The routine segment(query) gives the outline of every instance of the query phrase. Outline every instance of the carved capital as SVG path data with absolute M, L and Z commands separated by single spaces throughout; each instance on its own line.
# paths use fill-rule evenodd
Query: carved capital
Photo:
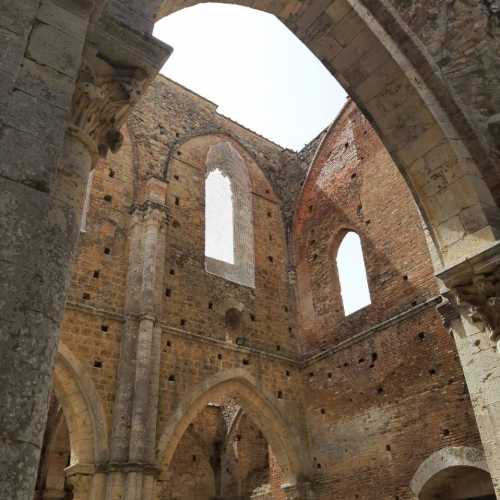
M 470 321 L 481 324 L 489 333 L 491 340 L 497 344 L 500 340 L 500 244 L 497 243 L 485 251 L 451 268 L 445 270 L 436 276 L 444 282 L 449 290 L 443 294 L 446 298 L 443 303 L 444 317 L 453 318 L 453 307 L 463 316 L 467 317 Z
M 488 5 L 489 9 L 492 14 L 499 14 L 500 12 L 500 0 L 486 0 L 486 2 Z
M 85 59 L 80 70 L 73 98 L 69 131 L 78 137 L 89 149 L 94 156 L 106 157 L 108 151 L 117 152 L 122 145 L 123 137 L 120 130 L 130 109 L 140 97 L 146 80 L 146 74 L 141 68 L 113 66 L 95 56 Z

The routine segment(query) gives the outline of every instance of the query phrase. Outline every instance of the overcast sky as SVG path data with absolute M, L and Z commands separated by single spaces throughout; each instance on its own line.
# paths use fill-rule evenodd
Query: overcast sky
M 345 102 L 346 93 L 312 53 L 275 17 L 263 12 L 244 7 L 224 4 L 200 4 L 179 11 L 159 21 L 155 27 L 155 36 L 173 47 L 175 51 L 163 68 L 162 73 L 219 105 L 218 111 L 285 147 L 299 150 L 322 130 L 331 123 Z

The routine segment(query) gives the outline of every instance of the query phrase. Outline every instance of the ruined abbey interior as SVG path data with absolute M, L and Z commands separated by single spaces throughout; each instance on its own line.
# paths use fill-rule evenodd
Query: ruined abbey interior
M 13 500 L 500 500 L 500 2 L 496 0 L 242 0 L 236 3 L 275 14 L 317 57 L 351 96 L 335 121 L 300 152 L 289 151 L 218 113 L 217 105 L 158 73 L 172 49 L 151 35 L 155 21 L 199 2 L 195 0 L 0 0 L 0 499 Z M 213 218 L 210 185 L 217 178 L 225 185 L 231 224 Z M 363 304 L 353 309 L 344 300 L 347 281 L 365 291 Z M 222 260 L 206 250 L 222 235 L 231 241 L 231 254 Z M 347 243 L 361 255 L 360 270 L 341 267 Z M 218 225 L 216 240 L 205 228 Z

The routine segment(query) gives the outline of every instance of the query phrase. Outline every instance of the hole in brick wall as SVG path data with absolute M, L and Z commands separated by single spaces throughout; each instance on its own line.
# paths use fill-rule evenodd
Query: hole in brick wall
M 314 372 L 310 372 L 309 375 L 310 378 L 314 377 Z
M 177 131 L 175 134 L 176 138 L 179 138 L 180 136 L 180 135 Z
M 178 206 L 180 205 L 180 199 L 179 197 L 175 197 L 175 205 Z
M 175 382 L 175 374 L 174 376 L 173 374 L 169 376 L 168 379 L 169 382 Z
M 476 347 L 480 346 L 481 341 L 479 339 L 475 341 L 474 344 Z
M 180 227 L 180 223 L 176 220 L 173 220 L 172 224 L 174 228 L 178 228 Z
M 285 373 L 288 378 L 290 375 L 290 371 L 288 370 L 287 369 Z
M 273 241 L 273 235 L 271 234 L 268 235 L 269 241 Z
M 365 359 L 364 358 L 360 358 L 358 361 L 359 364 L 361 364 L 365 362 Z
M 171 345 L 171 341 L 167 340 L 166 345 L 168 347 L 172 346 Z
M 288 327 L 288 332 L 291 334 L 293 330 L 292 327 Z
M 346 361 L 343 365 L 344 367 L 348 367 L 349 365 L 348 361 L 347 363 Z
M 107 202 L 111 202 L 112 200 L 112 196 L 110 195 L 106 195 L 102 198 Z
M 377 390 L 377 392 L 380 396 L 381 395 L 385 392 L 384 391 L 383 387 L 379 387 Z
M 378 354 L 375 352 L 374 351 L 371 355 L 371 359 L 373 363 L 374 362 L 377 361 L 378 357 Z
M 403 278 L 403 280 L 408 281 L 409 277 L 408 279 L 408 275 L 404 275 Z
M 432 376 L 436 374 L 436 370 L 433 368 L 431 369 L 429 369 L 429 374 Z
M 115 172 L 114 170 L 110 168 L 108 174 L 109 177 L 112 178 L 115 176 Z
M 165 296 L 167 297 L 171 297 L 171 289 L 167 288 L 165 291 Z
M 309 212 L 312 212 L 313 210 L 313 206 L 311 205 L 310 204 L 308 208 Z
M 111 254 L 111 249 L 107 247 L 105 248 L 104 249 L 104 254 L 109 255 Z
M 422 341 L 425 339 L 425 332 L 420 332 L 418 335 L 419 340 Z
M 229 473 L 230 473 L 230 470 L 227 466 L 226 468 L 226 472 Z
M 94 367 L 98 368 L 102 368 L 103 364 L 102 361 L 96 360 L 94 362 Z
M 175 180 L 179 180 L 179 176 L 177 175 L 175 175 L 173 176 Z
M 316 469 L 321 469 L 322 467 L 320 463 L 317 463 L 316 467 L 318 468 Z
M 248 359 L 243 359 L 242 363 L 244 364 L 242 365 L 248 365 L 250 364 Z
M 95 278 L 99 278 L 100 274 L 99 270 L 95 270 L 93 273 L 93 277 Z
M 283 394 L 282 391 L 278 391 L 277 393 L 277 397 L 278 399 L 282 399 L 283 398 Z
M 180 321 L 180 325 L 183 326 L 187 325 L 186 324 L 186 320 L 185 319 L 181 319 Z
M 413 307 L 417 306 L 417 301 L 415 300 L 414 302 L 413 300 L 411 304 L 412 306 Z
M 314 245 L 316 242 L 315 238 L 314 240 L 313 238 L 310 242 L 310 245 Z
M 265 193 L 268 194 L 270 193 L 270 190 L 269 189 L 265 189 Z
M 312 255 L 312 260 L 315 261 L 318 257 L 318 253 L 317 255 L 316 253 Z
M 321 414 L 325 414 L 326 412 L 324 408 L 321 408 L 320 412 L 321 410 Z
M 280 345 L 276 345 L 276 350 L 279 351 L 281 350 L 281 346 Z
M 222 358 L 222 354 L 219 353 L 217 356 L 218 360 L 221 360 Z
M 272 213 L 269 211 L 267 211 L 267 217 L 270 218 L 272 217 Z
M 105 324 L 101 325 L 101 331 L 104 332 L 108 332 L 109 329 L 108 325 L 103 325 Z
M 443 429 L 442 434 L 444 435 L 442 436 L 446 436 L 450 435 L 450 431 L 447 429 Z
M 349 144 L 347 141 L 344 145 L 344 146 L 346 150 L 349 146 Z
M 208 303 L 208 308 L 209 310 L 213 310 L 213 303 L 211 302 Z
M 327 377 L 328 375 L 328 377 L 330 380 L 333 376 L 332 372 L 328 372 Z
M 181 151 L 177 151 L 177 155 L 180 156 L 182 155 L 182 152 Z
M 242 435 L 240 434 L 238 434 L 234 437 L 236 437 L 236 441 L 241 441 L 242 437 Z
M 256 319 L 255 315 L 254 314 L 250 314 L 250 318 L 253 323 Z
M 391 451 L 391 445 L 387 444 L 389 445 L 386 445 L 386 451 Z
M 371 223 L 371 220 L 369 219 L 364 222 L 368 225 Z
M 351 179 L 353 179 L 357 177 L 357 173 L 354 173 L 351 175 Z
M 195 462 L 196 462 L 197 459 L 196 455 L 192 455 L 192 461 Z
M 170 269 L 169 274 L 171 275 L 175 275 L 175 270 L 174 269 Z
M 274 258 L 272 256 L 268 256 L 268 259 L 270 263 L 273 263 L 274 262 Z
M 85 300 L 89 300 L 90 298 L 90 294 L 88 293 L 83 293 L 82 298 Z
M 288 308 L 285 304 L 285 306 L 283 306 L 284 312 L 288 312 Z

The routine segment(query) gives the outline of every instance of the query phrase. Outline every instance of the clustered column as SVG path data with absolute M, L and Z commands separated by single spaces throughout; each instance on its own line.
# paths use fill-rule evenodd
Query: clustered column
M 123 498 L 127 500 L 148 500 L 153 499 L 158 471 L 156 461 L 156 428 L 159 394 L 160 349 L 161 331 L 159 324 L 161 299 L 164 275 L 165 243 L 168 215 L 165 203 L 166 183 L 152 177 L 146 184 L 144 202 L 133 207 L 130 235 L 126 314 L 127 318 L 122 338 L 117 394 L 113 412 L 113 430 L 111 442 L 111 469 L 108 484 L 108 498 Z

